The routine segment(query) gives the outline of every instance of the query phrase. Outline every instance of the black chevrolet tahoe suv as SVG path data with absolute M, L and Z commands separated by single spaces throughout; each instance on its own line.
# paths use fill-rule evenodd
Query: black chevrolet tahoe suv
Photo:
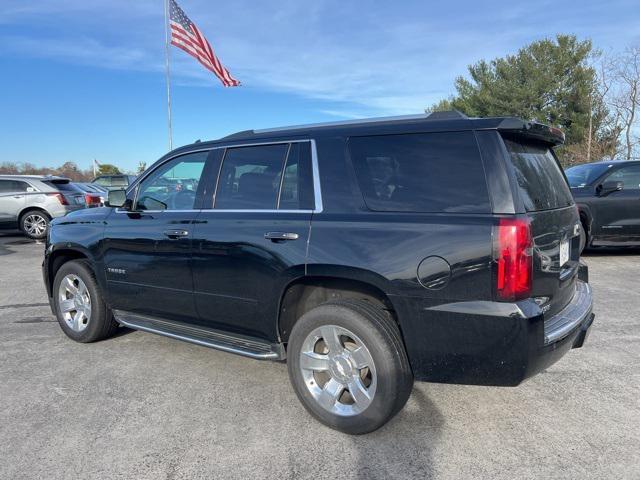
M 73 213 L 52 223 L 42 270 L 51 305 L 65 334 L 76 341 L 89 342 L 107 338 L 121 325 L 259 359 L 287 361 L 290 380 L 301 402 L 314 417 L 335 429 L 354 434 L 369 432 L 383 425 L 405 405 L 415 380 L 512 387 L 554 363 L 570 349 L 582 346 L 593 322 L 592 295 L 586 266 L 579 262 L 580 222 L 567 182 L 552 150 L 565 138 L 560 130 L 514 118 L 471 119 L 454 112 L 409 117 L 249 131 L 180 148 L 165 155 L 126 190 L 109 192 L 109 206 Z

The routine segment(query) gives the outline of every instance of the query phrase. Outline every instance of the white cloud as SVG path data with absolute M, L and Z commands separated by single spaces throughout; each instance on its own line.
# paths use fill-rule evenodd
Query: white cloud
M 526 42 L 544 35 L 554 35 L 555 29 L 570 30 L 573 17 L 551 18 L 536 5 L 490 6 L 474 3 L 467 6 L 468 13 L 462 16 L 448 6 L 368 1 L 356 2 L 283 0 L 268 2 L 241 0 L 226 4 L 204 0 L 183 0 L 180 4 L 207 35 L 222 60 L 246 87 L 285 92 L 334 103 L 324 113 L 345 118 L 367 115 L 390 115 L 420 112 L 426 107 L 451 93 L 455 76 L 465 73 L 467 64 L 513 51 Z M 0 12 L 0 22 L 9 27 L 1 38 L 5 53 L 54 58 L 65 61 L 103 67 L 158 72 L 163 69 L 162 3 L 157 0 L 30 0 L 6 0 L 10 4 Z M 173 49 L 174 84 L 193 87 L 210 86 L 217 81 L 184 53 Z M 582 29 L 589 28 L 588 19 L 581 17 L 575 23 Z M 553 2 L 557 15 L 563 17 L 560 7 Z M 588 7 L 597 13 L 599 6 Z M 23 25 L 30 33 L 25 36 Z

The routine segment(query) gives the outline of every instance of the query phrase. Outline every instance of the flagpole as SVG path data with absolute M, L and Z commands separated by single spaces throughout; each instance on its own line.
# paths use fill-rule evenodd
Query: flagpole
M 165 31 L 165 61 L 167 96 L 168 131 L 169 150 L 172 150 L 172 120 L 171 97 L 170 74 L 170 45 L 169 40 L 170 36 L 169 31 L 169 0 L 164 0 L 164 9 Z

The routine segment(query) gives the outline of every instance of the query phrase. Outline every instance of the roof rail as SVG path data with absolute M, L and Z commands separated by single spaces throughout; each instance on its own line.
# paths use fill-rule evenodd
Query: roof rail
M 427 118 L 430 120 L 445 120 L 462 119 L 466 119 L 470 118 L 463 113 L 459 111 L 454 109 L 449 111 L 438 111 L 430 112 Z
M 228 135 L 224 137 L 220 138 L 220 140 L 231 140 L 235 138 L 236 137 L 243 137 L 249 134 L 252 134 L 256 132 L 253 130 L 243 130 L 245 131 L 236 132 Z
M 429 117 L 425 114 L 419 114 L 415 115 L 393 116 L 350 120 L 331 122 L 316 123 L 273 128 L 253 130 L 253 132 L 257 134 L 262 133 L 268 133 L 288 130 L 327 127 L 350 125 L 356 125 L 366 123 L 373 123 L 397 121 L 410 120 L 423 120 Z

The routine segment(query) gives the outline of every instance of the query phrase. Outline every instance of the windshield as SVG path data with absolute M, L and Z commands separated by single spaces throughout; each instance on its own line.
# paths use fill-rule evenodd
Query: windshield
M 607 170 L 611 165 L 607 163 L 599 163 L 597 164 L 584 164 L 571 167 L 565 171 L 569 183 L 572 188 L 582 188 L 591 184 Z

